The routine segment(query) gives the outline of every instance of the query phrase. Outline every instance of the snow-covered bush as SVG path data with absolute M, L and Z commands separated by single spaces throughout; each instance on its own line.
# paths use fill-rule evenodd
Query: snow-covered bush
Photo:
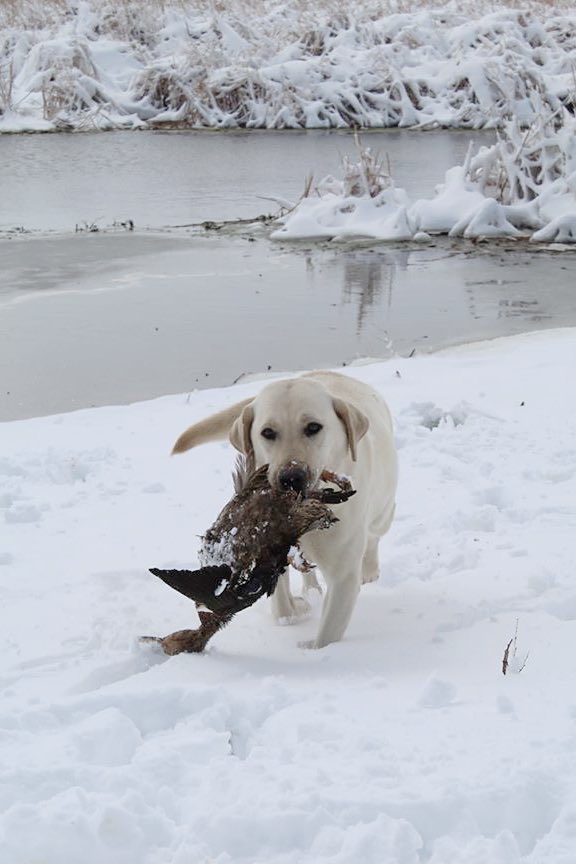
M 497 12 L 489 1 L 452 3 L 441 9 L 419 0 L 360 0 L 352 6 L 339 0 L 318 0 L 313 9 L 303 0 L 226 0 L 156 0 L 152 4 L 135 0 L 54 0 L 41 4 L 36 0 L 6 0 L 0 7 L 1 58 L 0 103 L 4 112 L 0 130 L 54 128 L 63 122 L 80 129 L 88 118 L 111 128 L 171 122 L 186 126 L 264 128 L 411 127 L 499 128 L 506 116 L 515 116 L 523 127 L 537 118 L 535 93 L 548 112 L 575 105 L 573 60 L 576 50 L 576 12 L 561 1 L 552 6 L 530 0 L 521 12 L 502 1 Z M 51 94 L 38 99 L 38 75 L 54 67 Z M 11 111 L 6 111 L 8 71 Z
M 537 242 L 576 242 L 576 119 L 563 108 L 556 112 L 544 112 L 529 129 L 522 129 L 517 120 L 506 120 L 494 146 L 481 148 L 475 155 L 470 150 L 463 165 L 448 169 L 443 183 L 437 187 L 433 198 L 410 201 L 405 191 L 394 187 L 390 170 L 383 171 L 383 161 L 359 144 L 358 162 L 345 161 L 343 180 L 326 177 L 290 211 L 279 218 L 280 227 L 271 234 L 276 239 L 298 239 L 307 237 L 338 238 L 358 235 L 387 240 L 424 239 L 430 234 L 447 234 L 472 239 L 502 237 L 525 237 Z
M 575 126 L 573 118 L 562 110 L 553 113 L 540 111 L 530 127 L 523 129 L 516 118 L 508 118 L 504 122 L 496 144 L 488 148 L 482 148 L 477 155 L 470 160 L 469 175 L 479 186 L 484 194 L 488 194 L 505 204 L 518 204 L 528 202 L 538 197 L 546 187 L 557 180 L 568 177 L 576 168 L 576 147 Z
M 88 111 L 96 104 L 103 101 L 99 91 L 96 69 L 91 60 L 89 48 L 86 42 L 78 41 L 61 44 L 48 42 L 35 46 L 30 55 L 30 63 L 39 71 L 33 80 L 33 89 L 41 91 L 44 118 L 48 120 Z

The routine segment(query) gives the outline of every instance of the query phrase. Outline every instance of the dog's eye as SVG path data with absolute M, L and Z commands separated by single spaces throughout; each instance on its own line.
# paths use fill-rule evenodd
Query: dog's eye
M 276 440 L 277 434 L 275 430 L 269 427 L 265 427 L 261 432 L 261 436 L 268 440 Z
M 304 434 L 308 437 L 312 437 L 319 433 L 322 428 L 322 425 L 316 422 L 311 422 L 306 425 L 304 430 Z

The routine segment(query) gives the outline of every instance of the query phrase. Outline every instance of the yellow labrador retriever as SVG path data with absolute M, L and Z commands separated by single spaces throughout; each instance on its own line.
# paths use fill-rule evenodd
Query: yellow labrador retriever
M 361 584 L 375 580 L 379 577 L 378 540 L 389 529 L 394 513 L 397 478 L 397 464 L 390 413 L 383 399 L 369 386 L 352 378 L 336 373 L 319 371 L 269 384 L 257 396 L 238 403 L 192 426 L 180 436 L 174 447 L 173 453 L 181 453 L 203 443 L 229 438 L 234 447 L 246 456 L 250 468 L 269 464 L 269 480 L 272 485 L 295 489 L 304 495 L 317 484 L 324 469 L 349 476 L 358 494 L 335 508 L 340 521 L 329 531 L 313 531 L 301 540 L 301 547 L 306 558 L 317 563 L 323 574 L 327 587 L 317 639 L 307 646 L 320 648 L 342 638 L 350 620 Z M 292 618 L 308 608 L 305 600 L 291 595 L 287 572 L 281 578 L 272 599 L 273 614 L 278 618 Z

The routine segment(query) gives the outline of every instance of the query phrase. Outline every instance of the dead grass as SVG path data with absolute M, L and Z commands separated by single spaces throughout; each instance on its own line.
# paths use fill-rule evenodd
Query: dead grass
M 39 2 L 39 0 L 0 0 L 0 27 L 19 27 L 29 29 L 43 28 L 64 19 L 69 8 L 68 0 L 46 0 L 46 2 Z
M 343 182 L 344 186 L 343 192 L 346 197 L 366 197 L 375 198 L 383 191 L 392 185 L 392 176 L 390 162 L 387 154 L 374 153 L 371 148 L 364 145 L 359 134 L 356 131 L 354 136 L 357 154 L 357 162 L 347 156 L 343 157 L 344 178 Z
M 11 109 L 13 102 L 12 96 L 13 92 L 14 74 L 13 62 L 10 60 L 0 61 L 0 115 Z
M 154 17 L 170 9 L 178 9 L 196 14 L 236 16 L 239 21 L 252 19 L 258 16 L 266 17 L 278 12 L 292 10 L 302 25 L 311 24 L 311 51 L 319 50 L 321 46 L 316 44 L 318 36 L 314 34 L 314 21 L 330 19 L 337 28 L 351 20 L 375 20 L 385 15 L 443 8 L 436 0 L 358 0 L 352 7 L 349 0 L 316 0 L 312 10 L 309 0 L 193 0 L 103 0 L 92 0 L 92 7 L 111 10 L 118 18 L 134 25 L 137 21 L 150 16 Z M 0 26 L 13 27 L 42 28 L 71 15 L 76 5 L 69 0 L 0 0 Z M 552 10 L 557 14 L 574 8 L 574 3 L 566 0 L 480 0 L 463 0 L 458 5 L 459 14 L 476 18 L 481 15 L 500 10 L 516 10 L 530 14 L 548 13 Z

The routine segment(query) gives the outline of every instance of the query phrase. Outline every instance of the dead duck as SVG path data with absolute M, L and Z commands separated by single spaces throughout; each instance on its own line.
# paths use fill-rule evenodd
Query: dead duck
M 143 641 L 159 643 L 166 654 L 203 651 L 210 638 L 227 624 L 236 613 L 250 606 L 263 596 L 274 593 L 279 577 L 291 563 L 304 571 L 312 566 L 296 553 L 299 539 L 309 531 L 327 529 L 338 520 L 328 505 L 343 503 L 355 493 L 349 480 L 326 470 L 321 476 L 323 482 L 334 484 L 337 488 L 327 487 L 313 491 L 305 499 L 293 490 L 279 490 L 271 488 L 267 476 L 268 466 L 263 466 L 248 477 L 245 464 L 239 463 L 234 479 L 236 494 L 223 509 L 212 526 L 203 537 L 199 556 L 202 566 L 196 570 L 167 570 L 152 568 L 150 572 L 181 593 L 195 601 L 201 625 L 199 629 L 178 631 L 165 637 L 142 637 Z

